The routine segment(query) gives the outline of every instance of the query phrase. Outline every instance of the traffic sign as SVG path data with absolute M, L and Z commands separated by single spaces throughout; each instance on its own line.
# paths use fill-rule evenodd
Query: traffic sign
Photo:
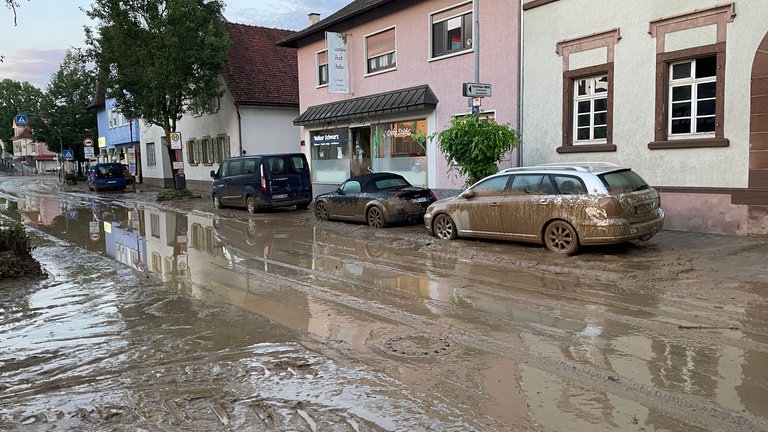
M 16 126 L 25 126 L 28 124 L 27 115 L 23 114 L 19 114 L 15 116 L 15 120 Z
M 74 159 L 74 154 L 73 150 L 69 149 L 71 150 L 62 150 L 62 157 L 65 159 Z
M 477 83 L 463 83 L 463 97 L 491 97 L 492 93 L 492 88 L 491 84 Z
M 83 141 L 83 145 L 86 147 L 93 147 L 94 143 L 93 139 L 89 138 L 85 138 Z
M 181 137 L 181 133 L 177 132 L 170 132 L 171 149 L 176 150 L 181 150 L 182 148 Z

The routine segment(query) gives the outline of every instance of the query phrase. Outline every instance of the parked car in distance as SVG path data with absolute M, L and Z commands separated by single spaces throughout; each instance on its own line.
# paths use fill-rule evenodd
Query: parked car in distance
M 430 189 L 413 186 L 402 176 L 394 173 L 381 172 L 361 175 L 351 177 L 345 181 L 334 191 L 319 195 L 315 199 L 315 216 L 322 221 L 333 219 L 360 222 L 366 222 L 373 227 L 380 228 L 390 224 L 421 220 L 427 207 L 436 200 L 436 196 Z
M 126 178 L 124 173 L 122 164 L 115 162 L 106 162 L 93 165 L 89 168 L 87 178 L 87 184 L 90 190 L 95 191 L 106 189 L 126 189 Z
M 244 207 L 252 214 L 261 209 L 267 209 L 294 206 L 300 209 L 306 209 L 312 201 L 313 197 L 310 170 L 305 155 L 301 153 L 250 155 L 225 159 L 216 171 L 212 170 L 210 174 L 212 178 L 212 197 L 214 206 L 219 209 L 225 206 Z
M 440 239 L 453 239 L 463 237 L 509 240 L 544 244 L 549 250 L 568 255 L 575 254 L 582 245 L 616 244 L 637 239 L 648 240 L 662 229 L 664 220 L 659 194 L 631 169 L 620 167 L 613 163 L 594 163 L 552 164 L 508 169 L 480 180 L 457 196 L 437 201 L 427 209 L 424 219 L 426 229 Z

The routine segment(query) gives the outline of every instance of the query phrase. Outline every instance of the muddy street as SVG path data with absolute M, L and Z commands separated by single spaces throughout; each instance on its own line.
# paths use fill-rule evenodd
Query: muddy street
M 34 254 L 50 275 L 40 281 L 0 281 L 0 430 L 91 430 L 410 431 L 652 431 L 768 431 L 768 272 L 764 264 L 768 238 L 742 238 L 664 231 L 650 241 L 587 249 L 575 257 L 558 256 L 539 246 L 487 241 L 437 241 L 418 224 L 375 230 L 364 225 L 315 221 L 310 210 L 251 214 L 238 209 L 215 210 L 207 197 L 165 204 L 156 202 L 152 191 L 91 193 L 81 188 L 66 188 L 45 177 L 0 177 L 0 218 L 24 221 L 34 239 Z

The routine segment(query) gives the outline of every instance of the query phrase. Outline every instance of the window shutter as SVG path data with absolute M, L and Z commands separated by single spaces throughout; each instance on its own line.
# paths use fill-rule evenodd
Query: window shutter
M 450 18 L 466 14 L 472 12 L 472 4 L 471 2 L 437 13 L 432 16 L 432 22 L 435 23 L 446 20 Z
M 395 51 L 395 29 L 393 28 L 368 37 L 367 40 L 367 54 L 368 58 L 372 58 Z

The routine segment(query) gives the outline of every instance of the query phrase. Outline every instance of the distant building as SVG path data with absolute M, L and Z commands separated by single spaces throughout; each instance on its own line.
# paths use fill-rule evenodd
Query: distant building
M 228 63 L 221 76 L 224 96 L 210 101 L 195 101 L 199 108 L 194 114 L 186 114 L 177 123 L 177 131 L 181 134 L 182 146 L 181 153 L 186 188 L 210 191 L 210 170 L 216 170 L 225 157 L 247 154 L 300 151 L 300 138 L 298 129 L 291 122 L 299 113 L 296 49 L 275 46 L 276 42 L 290 35 L 292 31 L 224 22 L 231 43 L 228 53 Z M 145 183 L 162 187 L 174 187 L 174 172 L 171 167 L 167 139 L 160 127 L 141 122 L 141 160 Z

